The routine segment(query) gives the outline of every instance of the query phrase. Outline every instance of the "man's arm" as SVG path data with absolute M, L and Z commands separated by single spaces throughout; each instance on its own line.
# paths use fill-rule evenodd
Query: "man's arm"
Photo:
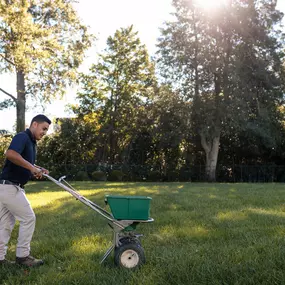
M 38 176 L 41 174 L 42 170 L 39 168 L 33 165 L 22 157 L 19 153 L 11 149 L 8 149 L 5 155 L 8 160 L 17 165 L 27 169 L 30 170 L 30 171 L 33 175 Z

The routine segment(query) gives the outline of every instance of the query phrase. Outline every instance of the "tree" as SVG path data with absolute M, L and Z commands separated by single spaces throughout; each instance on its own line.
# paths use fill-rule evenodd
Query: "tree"
M 55 123 L 56 129 L 54 133 L 44 137 L 39 143 L 38 148 L 38 153 L 37 157 L 38 163 L 43 165 L 53 173 L 58 175 L 64 171 L 70 174 L 74 174 L 85 165 L 95 162 L 94 155 L 97 147 L 96 134 L 96 125 L 94 122 L 84 118 L 83 119 L 73 118 L 58 118 Z
M 165 174 L 168 172 L 179 170 L 184 163 L 185 157 L 185 141 L 188 140 L 191 133 L 191 125 L 188 119 L 190 104 L 185 102 L 177 92 L 173 92 L 169 86 L 161 85 L 156 93 L 153 101 L 149 108 L 148 117 L 152 119 L 153 123 L 146 128 L 151 132 L 153 139 L 153 143 L 155 150 L 155 156 L 149 163 L 154 166 L 158 164 Z
M 168 23 L 162 30 L 162 35 L 159 41 L 159 56 L 158 61 L 163 76 L 184 95 L 184 98 L 192 103 L 191 119 L 195 132 L 199 134 L 205 154 L 205 170 L 207 180 L 214 182 L 219 150 L 221 134 L 233 132 L 235 128 L 245 128 L 249 126 L 249 122 L 274 113 L 282 98 L 283 83 L 281 79 L 283 71 L 281 64 L 282 60 L 282 34 L 277 28 L 283 15 L 275 9 L 276 1 L 266 0 L 249 0 L 245 1 L 235 0 L 230 0 L 215 11 L 208 11 L 199 6 L 199 1 L 193 0 L 174 0 L 173 4 L 176 9 L 176 20 Z
M 5 153 L 7 150 L 10 144 L 12 139 L 12 135 L 8 133 L 8 132 L 4 130 L 0 130 L 0 171 L 4 165 L 5 161 L 6 158 Z
M 1 107 L 5 107 L 9 105 L 16 105 L 17 113 L 17 131 L 22 131 L 25 127 L 25 113 L 27 96 L 31 96 L 35 99 L 49 102 L 57 95 L 64 94 L 66 86 L 75 80 L 76 76 L 76 71 L 83 59 L 84 51 L 91 45 L 91 36 L 88 34 L 87 29 L 80 21 L 72 5 L 74 1 L 70 0 L 17 0 L 13 1 L 9 0 L 0 0 L 0 72 L 15 72 L 16 76 L 16 85 L 17 95 L 10 94 L 0 87 L 0 91 L 11 98 L 6 101 L 2 102 Z
M 130 139 L 137 130 L 137 124 L 136 123 L 141 107 L 146 104 L 151 97 L 156 83 L 154 72 L 154 65 L 150 60 L 145 45 L 141 44 L 136 32 L 133 31 L 133 26 L 115 31 L 114 37 L 109 37 L 107 41 L 107 47 L 102 55 L 101 53 L 97 63 L 92 65 L 89 74 L 81 74 L 80 81 L 82 89 L 78 94 L 80 106 L 73 110 L 79 115 L 91 115 L 95 113 L 99 117 L 99 121 L 101 134 L 101 155 L 97 154 L 101 161 L 117 162 L 121 160 L 120 154 L 120 150 L 126 149 L 130 143 Z

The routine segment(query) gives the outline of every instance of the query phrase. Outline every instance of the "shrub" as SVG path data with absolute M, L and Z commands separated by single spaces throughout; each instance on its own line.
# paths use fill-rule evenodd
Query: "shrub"
M 92 172 L 92 179 L 96 181 L 106 181 L 107 179 L 106 174 L 102 171 L 96 171 Z
M 192 180 L 191 177 L 192 174 L 190 170 L 180 170 L 179 175 L 179 181 L 184 182 L 188 182 Z
M 108 181 L 122 181 L 123 177 L 124 177 L 124 173 L 122 171 L 118 170 L 112 170 L 108 177 Z
M 85 171 L 78 171 L 75 176 L 75 180 L 80 181 L 84 181 L 89 180 L 89 177 L 87 172 Z
M 162 177 L 161 173 L 158 171 L 150 171 L 149 176 L 148 174 L 147 181 L 155 182 L 160 181 L 161 181 Z
M 177 171 L 169 171 L 167 174 L 167 181 L 171 182 L 178 181 L 179 181 L 179 172 Z

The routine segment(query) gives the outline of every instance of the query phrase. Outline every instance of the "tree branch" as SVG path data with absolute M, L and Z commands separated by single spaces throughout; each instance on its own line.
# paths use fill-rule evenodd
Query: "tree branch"
M 16 97 L 15 97 L 1 88 L 0 87 L 0 91 L 1 91 L 6 95 L 12 98 L 15 103 L 17 103 L 17 101 Z
M 0 55 L 1 57 L 9 63 L 13 65 L 14 67 L 15 65 L 15 63 L 14 63 L 10 60 L 1 54 Z
M 202 146 L 207 154 L 210 152 L 211 148 L 210 144 L 208 143 L 207 143 L 205 134 L 202 132 L 200 132 L 201 142 Z

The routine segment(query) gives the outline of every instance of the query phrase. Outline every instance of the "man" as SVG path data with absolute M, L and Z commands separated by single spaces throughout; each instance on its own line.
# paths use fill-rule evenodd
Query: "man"
M 18 133 L 13 139 L 6 153 L 6 160 L 0 179 L 0 264 L 3 265 L 13 263 L 5 259 L 7 249 L 7 245 L 10 239 L 16 220 L 20 221 L 18 241 L 16 252 L 16 263 L 21 265 L 30 266 L 37 266 L 43 264 L 43 260 L 36 259 L 30 255 L 30 244 L 34 232 L 35 224 L 35 214 L 25 194 L 24 186 L 32 176 L 38 178 L 42 177 L 42 173 L 49 173 L 46 169 L 35 165 L 36 153 L 36 141 L 40 140 L 48 131 L 51 121 L 44 115 L 37 115 L 32 120 L 30 126 L 26 131 Z

